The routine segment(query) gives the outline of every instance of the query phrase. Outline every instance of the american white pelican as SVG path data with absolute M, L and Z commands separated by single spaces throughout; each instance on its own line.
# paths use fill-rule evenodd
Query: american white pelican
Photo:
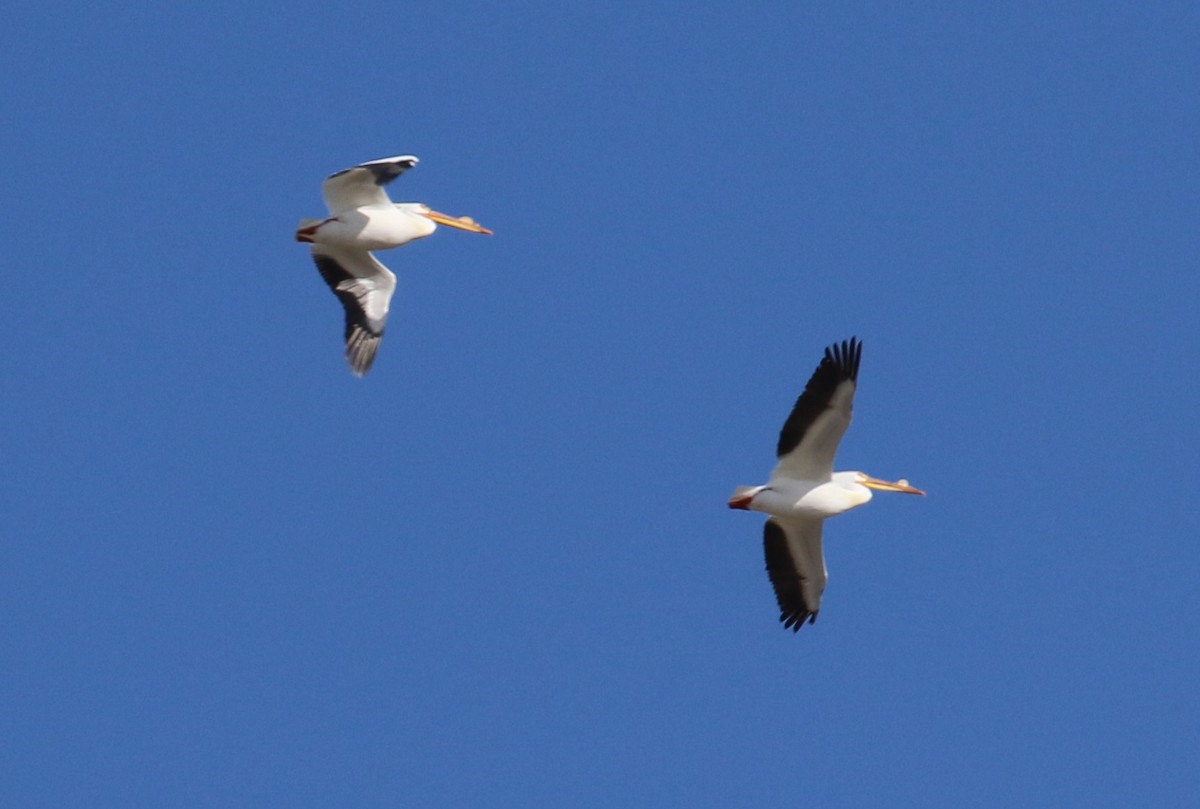
M 851 421 L 853 400 L 863 344 L 854 338 L 826 348 L 824 356 L 794 406 L 781 431 L 777 447 L 778 462 L 766 486 L 738 487 L 728 502 L 730 508 L 760 511 L 770 515 L 763 530 L 766 566 L 781 611 L 780 621 L 794 632 L 816 619 L 827 577 L 822 548 L 823 521 L 871 501 L 872 489 L 921 495 L 925 492 L 910 486 L 906 480 L 895 482 L 882 481 L 857 471 L 833 472 L 832 467 L 837 447 Z
M 312 244 L 311 252 L 320 274 L 345 307 L 345 356 L 354 374 L 361 377 L 371 368 L 383 333 L 397 278 L 369 252 L 393 248 L 432 234 L 438 224 L 490 235 L 490 231 L 467 217 L 456 218 L 439 213 L 420 203 L 392 203 L 383 187 L 417 164 L 418 158 L 409 154 L 373 160 L 331 175 L 323 182 L 322 191 L 330 216 L 323 220 L 303 219 L 295 234 L 296 241 Z

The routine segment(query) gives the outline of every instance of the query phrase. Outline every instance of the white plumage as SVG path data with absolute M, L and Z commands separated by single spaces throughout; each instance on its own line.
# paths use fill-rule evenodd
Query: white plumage
M 728 503 L 730 508 L 759 511 L 771 515 L 764 527 L 764 549 L 766 565 L 781 611 L 780 618 L 785 627 L 798 631 L 802 624 L 815 622 L 827 578 L 822 545 L 823 520 L 871 501 L 873 490 L 925 494 L 904 481 L 892 482 L 875 479 L 859 471 L 833 472 L 834 455 L 851 419 L 862 345 L 856 338 L 826 348 L 824 357 L 799 397 L 781 431 L 777 447 L 778 462 L 766 485 L 737 488 Z
M 432 210 L 422 203 L 392 203 L 383 187 L 419 162 L 415 156 L 403 155 L 370 161 L 328 176 L 321 188 L 330 216 L 322 220 L 304 219 L 295 233 L 296 241 L 312 244 L 312 256 L 322 276 L 346 309 L 345 354 L 352 371 L 359 376 L 365 374 L 373 363 L 384 331 L 391 299 L 396 285 L 396 277 L 370 252 L 397 247 L 432 234 L 439 224 L 478 233 L 491 234 L 468 217 L 455 218 Z

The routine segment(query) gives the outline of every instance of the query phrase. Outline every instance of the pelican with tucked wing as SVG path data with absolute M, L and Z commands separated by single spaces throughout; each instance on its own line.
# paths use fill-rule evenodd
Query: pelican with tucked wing
M 827 578 L 822 545 L 823 521 L 871 501 L 873 490 L 923 495 L 923 491 L 910 486 L 906 480 L 891 482 L 877 479 L 858 471 L 833 472 L 833 461 L 839 443 L 851 421 L 853 402 L 863 343 L 854 338 L 826 348 L 824 356 L 794 406 L 781 431 L 777 447 L 778 462 L 766 485 L 737 488 L 728 502 L 729 508 L 759 511 L 770 515 L 763 530 L 766 567 L 781 611 L 780 622 L 794 631 L 816 620 Z

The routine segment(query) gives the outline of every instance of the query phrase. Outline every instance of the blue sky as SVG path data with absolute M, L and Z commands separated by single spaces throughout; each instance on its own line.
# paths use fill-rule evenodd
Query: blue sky
M 1200 738 L 1196 385 L 1200 182 L 1197 9 L 1193 3 L 655 4 L 234 4 L 215 0 L 142 9 L 78 3 L 15 3 L 0 26 L 6 251 L 0 511 L 0 768 L 10 807 L 850 806 L 1197 806 Z M 826 526 L 830 579 L 819 622 L 796 635 L 781 630 L 762 562 L 760 517 L 724 508 L 729 491 L 767 476 L 778 429 L 826 344 L 857 334 L 866 342 L 855 419 L 838 466 L 913 481 L 928 498 L 885 497 Z M 291 233 L 301 217 L 321 214 L 320 180 L 353 163 L 401 152 L 422 157 L 392 195 L 481 221 L 494 238 L 443 231 L 383 258 L 401 276 L 387 336 L 372 374 L 357 381 L 341 359 L 341 310 Z

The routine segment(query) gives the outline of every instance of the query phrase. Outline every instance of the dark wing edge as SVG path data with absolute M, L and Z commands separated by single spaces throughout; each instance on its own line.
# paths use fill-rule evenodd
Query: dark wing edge
M 860 363 L 863 344 L 855 336 L 847 340 L 826 347 L 823 358 L 809 380 L 803 392 L 797 399 L 789 416 L 781 430 L 777 446 L 777 459 L 789 453 L 799 445 L 811 424 L 827 409 L 838 386 L 845 381 L 856 382 Z
M 804 594 L 805 577 L 791 550 L 785 530 L 771 518 L 764 525 L 764 548 L 766 567 L 781 612 L 779 618 L 784 627 L 796 633 L 806 623 L 815 623 L 820 605 L 809 605 Z
M 414 167 L 420 161 L 414 156 L 400 156 L 395 158 L 387 158 L 371 161 L 337 172 L 329 176 L 326 180 L 360 169 L 370 172 L 376 185 L 385 186 L 394 180 L 406 171 Z
M 368 317 L 360 298 L 360 291 L 364 296 L 369 290 L 357 284 L 358 280 L 330 256 L 314 253 L 313 259 L 322 277 L 341 302 L 345 310 L 345 357 L 353 373 L 360 377 L 366 374 L 373 365 L 384 331 L 385 320 Z

